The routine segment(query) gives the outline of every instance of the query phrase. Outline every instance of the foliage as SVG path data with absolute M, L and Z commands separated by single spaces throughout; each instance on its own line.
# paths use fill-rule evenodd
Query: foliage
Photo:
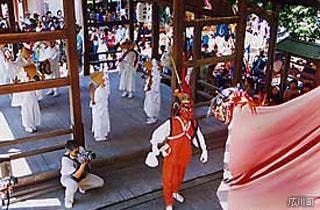
M 290 34 L 293 37 L 301 39 L 305 41 L 313 41 L 317 39 L 320 39 L 320 27 L 319 22 L 317 16 L 318 11 L 314 8 L 308 8 L 301 6 L 285 6 L 282 10 L 279 15 L 279 25 L 285 28 Z

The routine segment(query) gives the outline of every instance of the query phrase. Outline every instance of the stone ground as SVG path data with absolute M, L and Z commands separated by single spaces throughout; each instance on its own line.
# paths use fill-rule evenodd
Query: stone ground
M 96 173 L 102 177 L 106 183 L 103 188 L 89 191 L 84 194 L 77 193 L 75 197 L 76 201 L 73 209 L 82 210 L 105 209 L 111 209 L 115 210 L 120 209 L 147 209 L 149 210 L 164 209 L 164 205 L 162 201 L 161 188 L 161 166 L 154 169 L 148 168 L 144 163 L 142 158 L 133 163 L 129 161 L 127 165 L 120 168 L 112 169 L 105 167 L 96 169 Z M 223 149 L 222 148 L 209 151 L 209 161 L 205 164 L 199 163 L 199 155 L 194 155 L 188 169 L 185 177 L 185 181 L 182 192 L 187 200 L 184 204 L 176 204 L 177 209 L 192 209 L 211 210 L 220 209 L 216 195 L 215 195 L 217 187 L 221 179 L 221 174 L 213 181 L 200 183 L 198 180 L 200 176 L 205 178 L 209 174 L 221 173 L 222 167 Z M 63 189 L 59 184 L 59 180 L 54 180 L 54 186 L 51 191 L 39 196 L 33 197 L 25 201 L 16 203 L 11 205 L 10 209 L 29 210 L 54 210 L 63 209 L 63 199 L 64 193 Z M 142 196 L 147 196 L 154 193 L 158 194 L 151 199 L 147 199 L 147 201 L 137 205 L 128 205 L 125 203 L 129 200 L 134 201 Z M 189 182 L 195 182 L 192 188 Z
M 135 155 L 139 157 L 141 153 L 145 154 L 149 147 L 149 139 L 152 132 L 157 125 L 150 126 L 144 125 L 145 117 L 143 110 L 143 101 L 144 95 L 142 87 L 142 80 L 138 75 L 136 79 L 137 89 L 136 96 L 130 100 L 121 98 L 121 93 L 118 89 L 119 78 L 116 72 L 110 75 L 111 81 L 110 112 L 111 118 L 111 137 L 112 141 L 107 143 L 98 143 L 94 141 L 91 131 L 91 110 L 89 107 L 89 97 L 87 89 L 89 81 L 88 77 L 82 77 L 80 82 L 83 120 L 87 148 L 94 150 L 97 154 L 97 159 L 109 161 L 114 163 L 117 158 L 126 156 L 130 159 L 131 155 Z M 45 96 L 40 104 L 42 115 L 42 124 L 38 129 L 37 134 L 42 134 L 54 130 L 66 129 L 70 128 L 69 94 L 67 88 L 60 88 L 60 97 Z M 60 157 L 64 151 L 59 151 L 27 158 L 19 159 L 11 162 L 14 176 L 21 177 L 52 170 L 57 171 L 59 168 Z M 25 132 L 21 124 L 20 108 L 11 108 L 10 103 L 11 99 L 7 96 L 0 96 L 0 141 L 16 139 L 30 135 Z M 42 148 L 58 144 L 70 139 L 70 135 L 62 137 L 5 147 L 0 147 L 0 155 L 30 151 L 35 149 Z M 211 133 L 219 133 L 225 136 L 227 132 L 226 126 L 212 118 L 204 120 L 201 120 L 200 124 L 206 134 Z M 165 85 L 161 85 L 162 97 L 162 108 L 160 122 L 166 120 L 169 116 L 171 100 L 171 89 Z M 203 109 L 199 111 L 205 112 L 207 110 Z M 215 134 L 210 137 L 214 138 Z M 44 96 L 46 91 L 44 90 Z

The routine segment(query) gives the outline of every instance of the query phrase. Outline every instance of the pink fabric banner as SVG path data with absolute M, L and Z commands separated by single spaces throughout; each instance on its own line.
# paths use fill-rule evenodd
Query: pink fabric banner
M 252 114 L 248 108 L 236 108 L 231 124 L 229 126 L 229 135 L 227 143 L 224 162 L 225 162 L 225 169 L 224 178 L 229 180 L 229 182 L 222 182 L 217 193 L 223 208 L 231 210 L 275 210 L 298 209 L 320 209 L 320 87 L 306 94 L 288 102 L 277 106 L 269 107 L 258 107 L 256 115 Z

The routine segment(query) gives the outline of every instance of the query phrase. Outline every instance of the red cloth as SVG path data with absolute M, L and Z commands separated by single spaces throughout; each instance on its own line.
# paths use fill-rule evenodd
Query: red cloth
M 171 151 L 170 155 L 164 158 L 163 169 L 163 187 L 164 199 L 166 206 L 173 205 L 173 201 L 172 194 L 178 192 L 183 181 L 186 169 L 191 159 L 192 150 L 191 145 L 191 140 L 189 140 L 185 134 L 181 137 L 173 140 L 169 140 L 166 142 L 170 145 Z M 176 118 L 172 118 L 172 136 L 178 135 L 184 132 L 181 124 Z M 187 132 L 191 137 L 195 135 L 195 130 L 191 125 Z
M 229 129 L 230 129 L 226 152 L 224 162 L 227 163 L 225 170 L 224 178 L 228 178 L 227 173 L 231 175 L 233 181 L 228 184 L 222 183 L 217 193 L 222 206 L 227 203 L 229 210 L 288 210 L 292 209 L 291 205 L 293 201 L 290 197 L 295 197 L 300 199 L 300 208 L 294 209 L 320 209 L 320 86 L 318 88 L 302 96 L 281 105 L 270 107 L 257 107 L 257 115 L 253 115 L 247 107 L 241 109 L 236 107 Z M 314 202 L 314 207 L 303 208 L 303 200 L 309 198 Z M 299 201 L 295 198 L 295 202 Z

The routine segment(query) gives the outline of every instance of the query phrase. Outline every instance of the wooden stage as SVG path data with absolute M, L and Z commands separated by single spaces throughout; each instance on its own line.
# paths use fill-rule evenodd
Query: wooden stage
M 87 148 L 97 153 L 97 158 L 102 165 L 118 163 L 116 162 L 121 159 L 130 159 L 144 155 L 150 146 L 149 139 L 152 132 L 159 124 L 151 126 L 145 124 L 145 116 L 143 110 L 143 101 L 144 97 L 143 86 L 143 81 L 138 74 L 136 80 L 136 96 L 132 99 L 122 98 L 121 93 L 118 89 L 119 81 L 118 73 L 110 73 L 111 87 L 111 95 L 109 99 L 109 109 L 111 117 L 111 142 L 94 142 L 91 130 L 91 110 L 89 107 L 89 98 L 88 89 L 89 77 L 81 77 L 80 86 L 81 91 L 82 111 L 86 145 Z M 47 89 L 43 91 L 44 98 L 40 102 L 42 117 L 42 124 L 38 129 L 37 134 L 44 134 L 52 130 L 66 129 L 70 128 L 70 123 L 69 96 L 67 88 L 62 88 L 60 97 L 46 96 Z M 47 171 L 58 171 L 60 164 L 60 158 L 64 151 L 59 151 L 11 161 L 13 175 L 19 177 L 32 175 Z M 6 94 L 0 97 L 0 141 L 9 140 L 29 136 L 24 130 L 21 121 L 20 108 L 14 108 L 10 106 L 11 100 Z M 71 136 L 55 138 L 12 146 L 0 147 L 0 153 L 1 157 L 10 154 L 29 151 L 39 148 L 43 148 L 65 142 Z M 218 135 L 226 138 L 227 130 L 227 126 L 211 118 L 209 119 L 201 120 L 200 123 L 207 137 L 211 139 Z M 166 120 L 169 116 L 171 101 L 171 88 L 163 84 L 161 88 L 162 94 L 162 102 L 160 123 Z

